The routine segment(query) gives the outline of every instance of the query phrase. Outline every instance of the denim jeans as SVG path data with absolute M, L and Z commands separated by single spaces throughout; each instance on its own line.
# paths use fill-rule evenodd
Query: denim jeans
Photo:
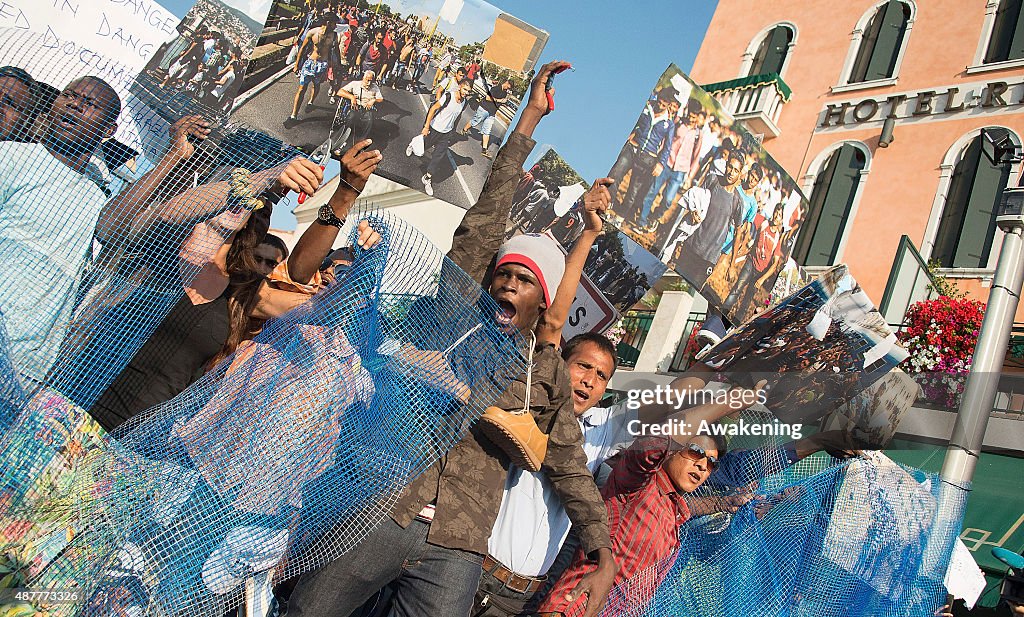
M 481 105 L 474 114 L 470 122 L 470 126 L 474 128 L 479 128 L 482 135 L 490 135 L 494 121 L 494 117 Z
M 667 181 L 667 186 L 661 203 L 661 207 L 664 211 L 669 205 L 683 183 L 686 175 L 686 171 L 674 171 L 667 167 L 662 172 L 655 180 L 644 201 L 639 220 L 639 225 L 646 225 L 654 201 L 659 192 Z
M 736 313 L 740 315 L 746 314 L 742 311 L 757 292 L 756 281 L 763 273 L 756 270 L 754 266 L 752 251 L 747 257 L 735 283 L 733 285 L 730 293 L 723 304 L 723 311 L 730 311 L 735 308 L 740 310 Z
M 288 617 L 346 617 L 387 584 L 394 582 L 393 613 L 395 617 L 469 616 L 482 572 L 482 555 L 433 545 L 426 542 L 429 525 L 415 520 L 405 529 L 387 517 L 374 531 L 351 550 L 319 570 L 307 573 L 301 577 L 289 601 Z
M 621 206 L 620 216 L 627 220 L 635 219 L 642 205 L 641 201 L 646 195 L 654 179 L 652 173 L 659 161 L 656 155 L 645 152 L 635 154 L 632 165 L 629 185 Z
M 500 581 L 488 572 L 484 572 L 481 578 L 472 611 L 472 617 L 515 617 L 524 612 L 531 603 L 536 604 L 535 599 L 540 599 L 536 592 L 518 592 L 508 588 Z

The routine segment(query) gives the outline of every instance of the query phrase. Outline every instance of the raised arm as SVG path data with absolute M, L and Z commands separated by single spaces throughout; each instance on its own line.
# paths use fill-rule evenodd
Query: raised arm
M 182 117 L 169 128 L 170 145 L 155 167 L 138 180 L 127 187 L 104 205 L 100 212 L 95 233 L 96 240 L 104 244 L 127 237 L 136 226 L 137 220 L 146 210 L 159 186 L 166 180 L 173 169 L 195 153 L 195 145 L 187 138 L 192 137 L 197 140 L 204 140 L 210 133 L 209 124 L 198 115 Z
M 382 159 L 381 151 L 368 149 L 373 140 L 367 139 L 356 144 L 346 152 L 341 161 L 341 173 L 339 185 L 328 202 L 336 217 L 342 220 L 348 215 L 356 199 L 365 186 L 367 180 Z M 303 234 L 298 241 L 288 261 L 289 276 L 295 281 L 301 283 L 308 283 L 316 272 L 323 260 L 331 250 L 341 229 L 332 225 L 321 223 L 318 218 Z M 367 226 L 360 226 L 360 245 L 365 247 L 375 233 Z M 319 180 L 312 190 L 306 191 L 310 196 L 319 185 Z
M 501 244 L 512 203 L 512 197 L 519 182 L 524 162 L 535 145 L 532 136 L 541 119 L 549 112 L 545 86 L 548 77 L 555 71 L 568 67 L 568 62 L 556 61 L 543 66 L 532 81 L 529 99 L 515 128 L 497 154 L 489 176 L 478 201 L 466 214 L 454 234 L 453 247 L 447 256 L 474 280 L 482 283 L 492 258 Z
M 552 304 L 542 315 L 536 329 L 537 341 L 546 341 L 558 346 L 561 340 L 561 333 L 569 314 L 590 250 L 603 228 L 601 216 L 607 209 L 610 202 L 610 193 L 607 187 L 615 182 L 610 178 L 602 178 L 595 181 L 592 187 L 584 197 L 584 217 L 585 227 L 583 233 L 566 258 L 565 270 Z

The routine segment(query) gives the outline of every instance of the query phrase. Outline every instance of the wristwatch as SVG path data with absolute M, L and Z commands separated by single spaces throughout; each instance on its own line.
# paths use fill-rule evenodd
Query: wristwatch
M 340 230 L 345 224 L 345 219 L 336 217 L 332 207 L 328 204 L 324 204 L 319 209 L 316 221 L 322 224 L 334 226 Z

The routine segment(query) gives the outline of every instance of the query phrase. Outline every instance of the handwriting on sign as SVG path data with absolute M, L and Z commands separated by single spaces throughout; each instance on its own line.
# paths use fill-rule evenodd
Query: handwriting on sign
M 58 12 L 73 15 L 78 15 L 79 4 L 71 2 L 68 0 L 53 0 L 52 5 Z
M 102 13 L 101 21 L 97 30 L 96 34 L 104 37 L 108 37 L 120 45 L 137 53 L 140 58 L 147 59 L 153 53 L 153 44 L 147 41 L 137 34 L 126 31 L 124 27 L 112 24 L 106 13 Z
M 42 47 L 48 49 L 57 51 L 67 56 L 77 56 L 78 61 L 86 66 L 89 73 L 97 75 L 116 87 L 119 85 L 126 89 L 133 83 L 136 71 L 118 62 L 78 44 L 71 40 L 62 40 L 51 27 L 47 25 L 47 30 L 43 39 Z
M 160 6 L 155 3 L 147 3 L 142 0 L 110 0 L 111 4 L 118 6 L 124 9 L 129 10 L 137 17 L 142 17 L 146 24 L 169 36 L 176 35 L 175 26 L 179 21 L 179 19 L 163 10 Z
M 4 1 L 0 0 L 0 24 L 9 27 L 13 27 L 21 29 L 30 29 L 31 25 L 24 11 L 19 7 Z

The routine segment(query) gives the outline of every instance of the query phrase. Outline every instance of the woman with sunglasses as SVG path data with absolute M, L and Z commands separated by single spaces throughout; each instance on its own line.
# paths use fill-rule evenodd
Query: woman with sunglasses
M 686 411 L 677 434 L 640 437 L 620 456 L 602 490 L 608 512 L 613 554 L 619 567 L 615 580 L 618 602 L 628 602 L 630 606 L 644 606 L 651 598 L 638 596 L 651 594 L 671 566 L 670 558 L 680 547 L 678 528 L 692 516 L 683 497 L 703 485 L 727 450 L 721 435 L 694 434 L 692 427 L 699 427 L 704 421 L 712 423 L 738 410 L 736 404 L 713 402 L 693 407 Z M 561 576 L 539 608 L 538 614 L 544 617 L 581 616 L 587 608 L 588 599 L 574 591 L 580 579 L 596 567 L 578 551 L 573 563 Z M 676 380 L 682 391 L 704 388 L 705 381 L 695 375 Z M 656 584 L 631 587 L 627 582 L 641 572 L 653 572 Z M 732 401 L 757 400 L 755 391 L 752 396 L 728 397 Z M 609 613 L 617 614 L 614 606 Z

